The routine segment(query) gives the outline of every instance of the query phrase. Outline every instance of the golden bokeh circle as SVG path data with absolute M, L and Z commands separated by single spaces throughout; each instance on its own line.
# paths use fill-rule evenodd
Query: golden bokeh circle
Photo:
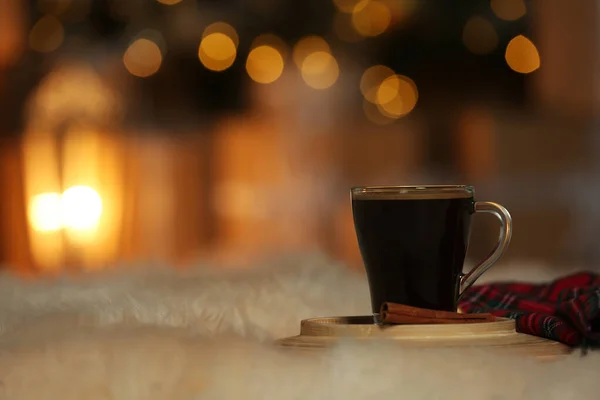
M 531 40 L 522 35 L 518 35 L 508 43 L 505 53 L 505 59 L 510 68 L 516 72 L 524 74 L 530 73 L 536 70 L 540 67 L 541 63 L 539 52 Z
M 257 83 L 268 84 L 277 80 L 282 74 L 284 66 L 284 61 L 281 53 L 274 47 L 267 45 L 262 45 L 252 49 L 248 55 L 246 63 L 246 70 L 250 78 Z
M 378 36 L 386 31 L 391 24 L 392 16 L 391 11 L 385 3 L 373 0 L 371 1 L 362 1 L 356 5 L 352 12 L 352 25 L 357 32 L 363 36 L 370 37 Z
M 236 45 L 232 38 L 225 34 L 220 32 L 216 32 L 206 35 L 201 42 L 198 51 L 198 56 L 200 61 L 207 69 L 218 72 L 223 71 L 230 67 L 234 62 L 237 54 Z
M 123 57 L 123 62 L 127 70 L 133 75 L 139 77 L 148 77 L 156 73 L 160 68 L 162 61 L 162 55 L 159 46 L 154 42 L 145 38 L 141 38 L 134 41 L 127 49 Z
M 416 105 L 418 100 L 418 92 L 417 87 L 413 80 L 403 75 L 394 75 L 385 79 L 380 85 L 377 91 L 377 105 L 384 115 L 397 118 L 406 115 L 412 111 Z
M 317 51 L 306 56 L 301 66 L 301 74 L 303 79 L 307 85 L 315 89 L 325 89 L 331 87 L 337 81 L 339 74 L 339 67 L 337 61 L 329 52 L 321 51 Z
M 384 80 L 394 75 L 394 71 L 389 67 L 382 65 L 375 65 L 366 69 L 363 74 L 360 81 L 360 90 L 365 99 L 372 103 L 377 103 L 377 94 L 379 87 Z

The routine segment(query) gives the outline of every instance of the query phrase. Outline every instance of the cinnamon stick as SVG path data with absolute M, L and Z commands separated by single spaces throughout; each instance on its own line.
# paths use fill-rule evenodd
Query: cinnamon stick
M 381 321 L 385 324 L 452 324 L 469 323 L 492 322 L 496 320 L 495 316 L 487 313 L 475 314 L 462 314 L 454 312 L 442 311 L 419 308 L 401 304 L 387 302 L 382 305 L 380 312 Z

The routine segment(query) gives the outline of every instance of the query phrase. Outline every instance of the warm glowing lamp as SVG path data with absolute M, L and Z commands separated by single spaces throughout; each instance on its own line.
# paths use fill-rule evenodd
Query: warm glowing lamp
M 95 269 L 113 260 L 117 255 L 121 223 L 122 188 L 120 148 L 116 138 L 110 134 L 111 126 L 102 121 L 114 121 L 118 105 L 118 98 L 87 63 L 61 64 L 49 74 L 34 93 L 28 104 L 28 116 L 23 145 L 24 181 L 30 252 L 35 266 L 42 271 L 60 271 L 67 268 Z M 144 74 L 150 70 L 142 68 Z

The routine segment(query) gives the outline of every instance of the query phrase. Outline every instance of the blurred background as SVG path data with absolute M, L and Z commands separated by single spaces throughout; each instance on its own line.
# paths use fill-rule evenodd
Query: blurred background
M 554 264 L 596 264 L 600 257 L 600 0 L 521 0 L 175 0 L 0 0 L 0 264 L 24 273 L 94 270 L 132 262 L 158 262 L 181 266 L 204 260 L 243 261 L 278 253 L 324 252 L 358 270 L 362 268 L 352 223 L 349 188 L 357 185 L 451 183 L 476 185 L 477 199 L 500 202 L 513 213 L 515 236 L 505 259 L 532 259 Z M 491 217 L 476 217 L 469 258 L 482 259 L 495 244 L 499 224 Z

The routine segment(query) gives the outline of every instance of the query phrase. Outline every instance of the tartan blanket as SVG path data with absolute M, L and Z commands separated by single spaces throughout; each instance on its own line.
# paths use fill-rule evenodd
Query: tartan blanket
M 473 286 L 461 298 L 459 306 L 464 313 L 490 313 L 496 316 L 515 319 L 517 331 L 523 333 L 555 340 L 573 347 L 600 347 L 600 276 L 586 271 L 559 278 L 549 283 L 536 284 L 513 282 L 495 283 Z

